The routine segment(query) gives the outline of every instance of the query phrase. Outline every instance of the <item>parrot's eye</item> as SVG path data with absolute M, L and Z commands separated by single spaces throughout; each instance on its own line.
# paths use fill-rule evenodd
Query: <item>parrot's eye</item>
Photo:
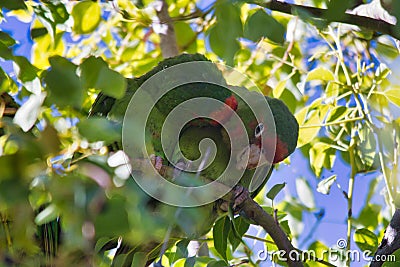
M 264 130 L 264 126 L 263 123 L 260 123 L 256 126 L 255 131 L 255 137 L 260 137 Z

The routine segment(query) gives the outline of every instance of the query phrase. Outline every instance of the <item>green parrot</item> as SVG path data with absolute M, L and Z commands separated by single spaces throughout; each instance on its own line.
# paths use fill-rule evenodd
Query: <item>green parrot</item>
M 194 97 L 207 97 L 219 100 L 228 105 L 230 109 L 223 108 L 211 111 L 220 122 L 229 121 L 234 110 L 243 123 L 244 127 L 237 126 L 231 135 L 218 123 L 213 120 L 200 118 L 190 122 L 181 131 L 179 137 L 179 144 L 176 144 L 173 159 L 180 169 L 173 177 L 175 183 L 183 185 L 198 185 L 203 182 L 195 179 L 199 175 L 212 179 L 219 177 L 227 167 L 229 160 L 233 157 L 235 161 L 234 165 L 236 169 L 243 170 L 238 187 L 251 188 L 251 196 L 254 197 L 261 189 L 271 174 L 273 165 L 283 160 L 294 151 L 297 143 L 298 125 L 294 117 L 282 101 L 264 96 L 256 92 L 251 92 L 244 88 L 236 87 L 231 91 L 224 87 L 206 83 L 193 83 L 188 85 L 178 87 L 159 101 L 151 111 L 146 124 L 146 147 L 150 153 L 156 155 L 154 163 L 156 169 L 163 165 L 168 165 L 161 145 L 160 132 L 166 117 L 176 105 Z M 218 218 L 227 209 L 221 208 L 223 201 L 218 201 L 197 207 L 191 207 L 179 208 L 167 205 L 151 199 L 153 212 L 167 218 L 174 224 L 170 233 L 170 242 L 165 242 L 168 246 L 173 244 L 178 238 L 197 238 L 207 233 Z M 100 94 L 93 105 L 89 116 L 105 116 L 111 120 L 121 122 L 130 101 L 137 89 L 151 77 L 161 71 L 182 62 L 199 61 L 206 61 L 205 56 L 197 55 L 183 55 L 163 61 L 155 69 L 141 77 L 130 80 L 126 94 L 122 99 L 116 100 L 110 97 Z M 160 255 L 162 240 L 150 240 L 145 244 L 136 245 L 123 243 L 117 250 L 116 257 L 124 255 L 124 266 L 130 266 L 134 253 L 139 251 L 148 253 L 148 264 Z M 200 142 L 207 138 L 212 139 L 216 147 L 213 161 L 203 170 L 198 173 L 187 174 L 185 170 L 188 164 L 200 158 L 202 152 L 198 149 Z M 204 71 L 206 77 L 228 87 L 220 71 L 216 68 Z M 262 116 L 258 119 L 252 112 L 252 108 L 263 107 L 267 102 L 271 110 L 271 116 Z M 238 149 L 232 151 L 230 138 L 234 139 L 247 135 L 249 143 Z M 174 77 L 166 77 L 162 85 L 167 86 Z M 241 97 L 243 96 L 251 101 L 247 103 Z M 118 140 L 116 147 L 122 148 Z M 183 155 L 185 160 L 179 159 Z

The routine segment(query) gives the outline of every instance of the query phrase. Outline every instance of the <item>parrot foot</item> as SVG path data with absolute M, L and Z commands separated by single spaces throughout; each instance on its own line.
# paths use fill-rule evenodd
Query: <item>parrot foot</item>
M 225 212 L 226 212 L 229 210 L 229 206 L 231 205 L 233 209 L 233 210 L 236 214 L 238 212 L 238 208 L 250 197 L 249 191 L 244 187 L 240 185 L 237 185 L 232 189 L 234 193 L 234 199 L 232 202 L 224 200 L 220 205 L 220 209 Z
M 156 154 L 152 154 L 148 157 L 150 157 L 150 160 L 155 169 L 159 172 L 160 172 L 160 171 L 163 166 L 163 159 L 161 157 L 154 155 Z

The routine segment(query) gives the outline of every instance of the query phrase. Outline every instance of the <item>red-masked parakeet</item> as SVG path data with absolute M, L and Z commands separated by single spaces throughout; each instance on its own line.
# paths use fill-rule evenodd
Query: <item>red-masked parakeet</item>
M 219 70 L 215 66 L 201 72 L 208 79 L 219 84 L 207 83 L 192 83 L 176 87 L 168 94 L 156 103 L 149 115 L 146 126 L 146 147 L 150 154 L 154 154 L 163 161 L 155 163 L 156 169 L 160 169 L 160 164 L 168 165 L 161 143 L 160 133 L 167 115 L 178 105 L 187 100 L 198 97 L 203 97 L 215 99 L 227 104 L 215 110 L 210 110 L 210 116 L 217 119 L 219 123 L 214 120 L 199 118 L 189 122 L 182 129 L 179 134 L 178 143 L 173 145 L 174 149 L 172 157 L 174 163 L 182 170 L 173 177 L 173 182 L 183 185 L 198 185 L 204 182 L 195 180 L 199 175 L 212 179 L 216 179 L 222 175 L 230 160 L 234 162 L 233 167 L 241 174 L 238 180 L 240 186 L 250 189 L 253 197 L 259 192 L 271 174 L 273 165 L 283 160 L 293 152 L 297 144 L 298 125 L 294 117 L 282 101 L 264 96 L 256 92 L 251 92 L 244 88 L 228 86 Z M 169 217 L 174 225 L 171 229 L 170 237 L 179 238 L 187 237 L 192 238 L 200 237 L 209 231 L 220 214 L 221 201 L 217 201 L 197 207 L 173 207 L 151 199 L 153 211 L 161 216 Z M 116 100 L 110 97 L 100 94 L 93 105 L 90 116 L 105 116 L 113 121 L 122 122 L 129 103 L 137 90 L 142 85 L 151 77 L 176 64 L 195 61 L 208 61 L 203 55 L 183 55 L 163 61 L 155 69 L 141 77 L 130 80 L 126 95 L 121 99 Z M 149 240 L 148 244 L 142 244 L 132 247 L 125 244 L 119 248 L 117 255 L 128 254 L 125 262 L 128 266 L 135 252 L 140 251 L 148 253 L 149 263 L 159 255 L 157 251 L 162 247 L 158 244 L 163 240 Z M 200 143 L 207 138 L 212 140 L 214 144 L 214 159 L 201 172 L 189 174 L 185 172 L 186 168 L 201 157 L 205 156 L 200 165 L 208 160 L 207 153 L 199 151 Z M 174 83 L 174 76 L 163 77 L 164 82 L 158 84 L 154 94 L 149 94 L 151 100 L 160 91 Z M 235 123 L 229 132 L 219 124 L 232 121 L 234 110 L 245 128 Z M 245 136 L 249 139 L 245 145 L 235 146 L 231 144 Z M 254 109 L 264 111 L 266 104 L 270 108 L 257 117 L 254 113 Z M 230 177 L 223 177 L 222 181 L 229 181 Z M 118 139 L 117 145 L 121 150 L 121 143 Z M 190 114 L 190 108 L 183 111 Z

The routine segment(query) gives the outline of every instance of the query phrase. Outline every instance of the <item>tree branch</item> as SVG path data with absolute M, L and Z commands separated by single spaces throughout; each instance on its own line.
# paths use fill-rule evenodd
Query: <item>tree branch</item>
M 400 31 L 392 24 L 384 21 L 385 17 L 380 17 L 380 19 L 375 19 L 370 17 L 353 14 L 346 12 L 343 16 L 339 16 L 334 20 L 337 22 L 355 25 L 357 26 L 366 28 L 370 30 L 384 34 L 388 34 L 396 39 L 400 40 Z M 262 2 L 255 0 L 252 3 L 256 4 L 263 7 L 271 10 L 293 15 L 296 15 L 298 10 L 303 10 L 310 14 L 314 19 L 318 19 L 325 20 L 328 10 L 324 9 L 287 3 L 274 0 L 267 2 Z
M 153 29 L 160 35 L 161 42 L 160 40 L 160 47 L 164 58 L 167 58 L 175 56 L 179 54 L 174 27 L 173 22 L 168 12 L 168 5 L 165 0 L 159 0 L 156 9 L 157 14 L 159 21 L 156 25 L 159 26 L 157 30 Z
M 302 259 L 296 256 L 300 253 L 291 243 L 286 234 L 282 229 L 277 221 L 269 214 L 262 209 L 248 194 L 248 195 L 240 208 L 240 212 L 244 214 L 246 217 L 260 226 L 271 236 L 278 248 L 280 250 L 285 252 L 284 257 L 287 261 L 289 267 L 303 267 Z M 159 173 L 164 177 L 173 177 L 175 169 L 172 167 L 163 165 Z M 140 170 L 146 169 L 145 163 L 140 159 L 131 161 L 132 168 Z M 216 191 L 228 191 L 226 185 L 217 182 L 215 185 Z M 225 195 L 222 199 L 226 201 L 231 201 L 233 198 L 233 191 Z M 205 182 L 211 182 L 215 180 L 202 176 L 198 177 Z
M 376 252 L 370 265 L 370 267 L 379 267 L 388 259 L 385 256 L 391 255 L 395 251 L 400 248 L 400 209 L 396 209 L 396 210 L 389 225 L 386 227 L 385 234 Z

